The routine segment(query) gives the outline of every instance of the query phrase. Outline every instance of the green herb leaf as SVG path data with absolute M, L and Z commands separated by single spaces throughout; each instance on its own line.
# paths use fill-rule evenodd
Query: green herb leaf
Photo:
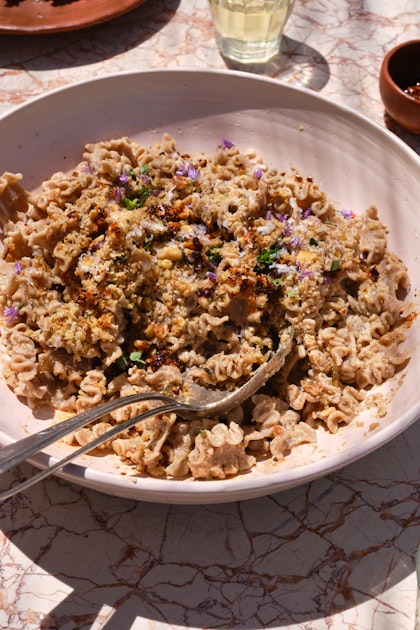
M 314 246 L 318 246 L 319 244 L 317 240 L 315 238 L 311 237 L 309 241 L 309 245 Z
M 335 271 L 339 269 L 340 267 L 340 260 L 337 259 L 332 261 L 330 269 L 331 271 Z
M 269 277 L 269 280 L 276 290 L 277 289 L 281 288 L 284 284 L 284 278 L 283 276 L 278 278 L 273 278 Z
M 152 233 L 145 238 L 144 244 L 144 248 L 146 249 L 150 249 L 152 242 L 154 238 L 154 236 Z
M 256 258 L 258 264 L 265 266 L 269 266 L 273 264 L 276 260 L 279 252 L 281 248 L 279 244 L 269 249 L 263 249 Z
M 206 252 L 207 257 L 210 262 L 216 265 L 220 263 L 222 258 L 221 259 L 220 249 L 218 245 L 210 245 Z
M 145 361 L 141 358 L 142 356 L 142 352 L 140 351 L 130 352 L 129 358 L 130 362 L 138 367 L 142 367 L 145 365 Z
M 128 256 L 127 254 L 123 254 L 116 256 L 114 259 L 114 261 L 118 263 L 127 260 Z
M 140 174 L 145 174 L 149 172 L 149 165 L 147 164 L 145 164 L 140 167 Z
M 125 197 L 123 201 L 123 203 L 124 207 L 128 210 L 133 210 L 141 206 L 138 199 L 131 199 L 127 197 Z
M 136 191 L 131 198 L 126 196 L 123 201 L 124 206 L 128 210 L 133 210 L 143 206 L 146 200 L 150 194 L 150 190 L 144 185 L 140 190 Z
M 142 358 L 142 351 L 134 351 L 129 354 L 129 356 L 123 355 L 117 359 L 116 364 L 120 370 L 125 372 L 131 367 L 135 366 L 140 367 L 144 367 L 145 362 Z
M 278 254 L 281 249 L 281 245 L 278 244 L 268 249 L 262 249 L 260 253 L 257 255 L 256 260 L 258 264 L 254 266 L 254 272 L 258 274 L 267 274 L 271 266 L 275 263 L 278 258 Z

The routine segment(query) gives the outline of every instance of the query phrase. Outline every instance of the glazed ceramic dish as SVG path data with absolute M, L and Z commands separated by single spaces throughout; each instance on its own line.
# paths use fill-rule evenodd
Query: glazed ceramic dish
M 380 94 L 385 107 L 391 117 L 402 126 L 413 133 L 420 133 L 420 91 L 418 87 L 420 79 L 420 40 L 412 40 L 398 45 L 389 51 L 385 56 L 380 70 L 379 81 Z
M 0 6 L 0 34 L 37 34 L 69 31 L 94 25 L 116 17 L 142 4 L 144 0 L 101 0 L 24 0 L 20 2 L 2 2 Z
M 414 310 L 418 310 L 420 267 L 418 252 L 420 243 L 417 210 L 411 200 L 420 198 L 420 159 L 414 152 L 389 133 L 357 114 L 308 91 L 280 84 L 274 80 L 233 72 L 189 71 L 168 71 L 164 70 L 108 76 L 57 90 L 17 108 L 0 119 L 0 144 L 10 149 L 0 154 L 0 171 L 22 172 L 26 189 L 35 189 L 42 180 L 58 170 L 69 170 L 79 161 L 84 144 L 126 135 L 148 144 L 158 140 L 165 131 L 173 135 L 181 152 L 214 150 L 224 136 L 230 139 L 241 149 L 254 148 L 268 163 L 282 170 L 294 165 L 306 176 L 311 176 L 328 195 L 344 207 L 360 212 L 372 204 L 377 205 L 381 219 L 390 227 L 389 245 L 407 264 L 412 283 L 409 299 Z M 111 494 L 142 500 L 170 503 L 215 503 L 256 497 L 299 485 L 339 469 L 370 453 L 402 432 L 420 416 L 420 397 L 417 379 L 420 370 L 419 323 L 414 317 L 406 343 L 411 351 L 411 359 L 406 368 L 380 390 L 390 400 L 385 417 L 378 419 L 372 409 L 333 435 L 323 430 L 318 430 L 318 443 L 299 446 L 280 463 L 260 463 L 251 472 L 228 480 L 206 481 L 157 479 L 136 474 L 112 455 L 97 457 L 83 455 L 59 474 L 66 479 Z M 0 443 L 8 444 L 47 425 L 50 420 L 34 417 L 28 409 L 4 384 L 0 384 Z M 52 447 L 30 461 L 41 468 L 67 454 L 70 447 L 63 444 Z

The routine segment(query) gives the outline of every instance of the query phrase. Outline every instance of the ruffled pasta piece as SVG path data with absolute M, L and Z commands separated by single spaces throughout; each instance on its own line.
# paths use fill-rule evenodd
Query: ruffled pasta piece
M 156 475 L 163 474 L 163 470 L 160 462 L 162 456 L 161 451 L 165 442 L 176 419 L 175 414 L 161 416 L 147 419 L 136 427 L 136 435 L 125 438 L 118 438 L 113 441 L 112 446 L 117 455 L 135 465 L 136 469 L 140 472 L 146 471 Z
M 232 422 L 228 426 L 218 423 L 209 431 L 205 430 L 197 435 L 194 448 L 188 456 L 188 464 L 194 478 L 201 479 L 222 479 L 250 469 L 255 463 L 255 457 L 246 454 L 243 442 L 243 431 L 239 426 Z

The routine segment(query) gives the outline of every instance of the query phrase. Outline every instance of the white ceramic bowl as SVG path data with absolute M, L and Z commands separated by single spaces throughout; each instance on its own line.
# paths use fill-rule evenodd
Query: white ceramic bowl
M 408 265 L 412 283 L 410 299 L 418 311 L 420 228 L 416 203 L 420 196 L 420 159 L 413 151 L 389 133 L 356 113 L 335 104 L 311 92 L 280 84 L 274 80 L 235 72 L 189 71 L 168 71 L 164 70 L 107 76 L 56 90 L 19 107 L 0 119 L 0 171 L 23 172 L 23 184 L 30 190 L 56 170 L 68 170 L 79 161 L 84 143 L 127 135 L 148 143 L 158 140 L 164 131 L 175 136 L 180 151 L 199 150 L 212 151 L 224 136 L 230 138 L 242 149 L 253 147 L 272 165 L 282 169 L 292 165 L 315 180 L 326 193 L 346 207 L 359 213 L 372 204 L 378 205 L 380 216 L 390 227 L 389 245 Z M 387 415 L 379 420 L 377 428 L 369 430 L 376 420 L 373 412 L 367 413 L 334 435 L 320 430 L 318 445 L 299 446 L 281 464 L 260 464 L 250 473 L 224 481 L 163 480 L 131 475 L 115 456 L 97 457 L 83 456 L 59 474 L 71 481 L 115 495 L 144 500 L 169 503 L 215 503 L 255 497 L 299 485 L 338 469 L 364 456 L 393 438 L 413 423 L 420 414 L 420 391 L 417 378 L 420 372 L 419 323 L 414 319 L 407 342 L 413 354 L 407 368 L 383 388 L 394 393 Z M 46 420 L 35 418 L 4 384 L 0 382 L 0 443 L 7 444 L 44 427 Z M 41 468 L 68 452 L 68 447 L 57 445 L 30 461 Z

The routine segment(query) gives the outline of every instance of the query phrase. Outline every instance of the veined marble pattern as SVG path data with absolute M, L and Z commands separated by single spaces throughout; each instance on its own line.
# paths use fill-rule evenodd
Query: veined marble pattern
M 53 478 L 0 505 L 0 628 L 7 630 L 164 630 L 181 628 L 258 630 L 264 628 L 288 630 L 413 630 L 416 598 L 415 552 L 420 540 L 420 427 L 419 423 L 373 454 L 335 474 L 296 489 L 254 500 L 213 506 L 173 506 L 142 503 L 103 495 Z M 206 0 L 147 0 L 141 7 L 113 21 L 85 30 L 46 36 L 3 36 L 0 40 L 0 113 L 53 88 L 92 77 L 126 70 L 167 67 L 226 68 L 216 46 Z M 419 37 L 420 7 L 418 0 L 298 0 L 285 32 L 281 54 L 263 67 L 249 69 L 295 85 L 305 86 L 357 110 L 392 131 L 420 153 L 420 137 L 404 131 L 385 117 L 378 90 L 378 71 L 385 51 L 402 41 Z M 0 480 L 2 489 L 33 472 L 26 464 Z

